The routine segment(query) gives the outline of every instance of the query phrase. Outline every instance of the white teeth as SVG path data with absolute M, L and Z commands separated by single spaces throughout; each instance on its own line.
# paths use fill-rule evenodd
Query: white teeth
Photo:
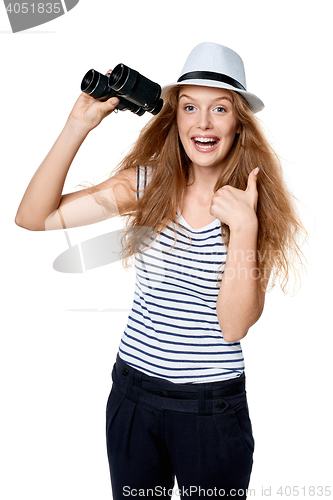
M 201 142 L 205 143 L 210 142 L 216 142 L 215 139 L 207 137 L 196 137 L 193 139 L 197 142 Z
M 198 147 L 202 148 L 203 149 L 209 149 L 214 147 L 217 141 L 211 137 L 195 137 L 193 138 Z
M 200 148 L 203 149 L 209 149 L 214 147 L 214 144 L 208 144 L 206 145 L 200 145 Z

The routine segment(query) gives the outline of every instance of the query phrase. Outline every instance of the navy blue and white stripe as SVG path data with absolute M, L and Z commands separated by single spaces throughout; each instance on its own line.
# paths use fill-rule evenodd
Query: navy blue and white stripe
M 217 318 L 216 305 L 220 282 L 226 260 L 226 248 L 222 241 L 220 221 L 217 219 L 203 228 L 193 229 L 180 214 L 178 221 L 182 228 L 170 223 L 149 249 L 135 256 L 136 282 L 133 304 L 119 348 L 119 355 L 128 364 L 152 376 L 160 377 L 176 383 L 194 383 L 211 382 L 238 377 L 244 370 L 244 361 L 240 342 L 229 343 L 224 340 Z M 142 192 L 147 182 L 147 170 L 139 168 L 138 192 Z

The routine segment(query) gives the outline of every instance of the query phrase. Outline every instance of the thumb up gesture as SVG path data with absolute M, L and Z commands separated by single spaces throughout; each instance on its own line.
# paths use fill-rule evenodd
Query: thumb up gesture
M 215 192 L 211 201 L 210 213 L 221 221 L 229 226 L 230 230 L 243 228 L 254 222 L 257 222 L 257 218 L 256 214 L 258 197 L 257 184 L 257 177 L 259 172 L 259 168 L 255 168 L 249 175 L 247 185 L 245 191 L 233 187 L 228 185 L 224 186 Z

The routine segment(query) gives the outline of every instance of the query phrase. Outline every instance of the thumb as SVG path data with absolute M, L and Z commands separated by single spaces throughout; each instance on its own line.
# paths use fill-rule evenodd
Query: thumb
M 256 191 L 257 177 L 259 172 L 259 168 L 256 168 L 249 174 L 247 186 L 246 191 L 252 190 L 255 189 Z

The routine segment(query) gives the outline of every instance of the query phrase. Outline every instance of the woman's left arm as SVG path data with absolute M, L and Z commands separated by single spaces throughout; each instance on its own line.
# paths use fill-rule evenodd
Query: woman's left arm
M 216 305 L 217 314 L 223 337 L 228 342 L 234 342 L 245 337 L 249 329 L 260 317 L 264 306 L 265 292 L 260 288 L 259 272 L 257 262 L 257 250 L 258 220 L 256 214 L 258 195 L 256 183 L 259 170 L 255 169 L 249 174 L 247 189 L 243 191 L 230 186 L 224 186 L 215 193 L 212 200 L 210 213 L 229 226 L 230 232 L 230 237 L 225 268 Z

